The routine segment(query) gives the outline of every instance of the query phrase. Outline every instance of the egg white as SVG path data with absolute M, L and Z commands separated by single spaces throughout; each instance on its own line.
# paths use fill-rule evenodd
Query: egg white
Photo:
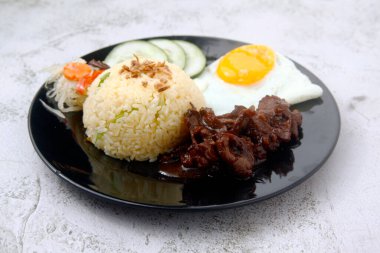
M 194 80 L 197 85 L 203 93 L 206 101 L 206 106 L 212 108 L 216 115 L 227 113 L 233 110 L 235 105 L 242 105 L 248 107 L 252 105 L 257 106 L 262 97 L 269 95 L 275 95 L 286 100 L 289 104 L 297 104 L 312 99 L 320 97 L 323 91 L 320 86 L 314 84 L 302 73 L 298 70 L 292 61 L 280 54 L 276 53 L 276 60 L 274 68 L 259 82 L 249 85 L 236 85 L 228 83 L 219 78 L 216 71 L 221 58 L 210 64 L 200 76 Z

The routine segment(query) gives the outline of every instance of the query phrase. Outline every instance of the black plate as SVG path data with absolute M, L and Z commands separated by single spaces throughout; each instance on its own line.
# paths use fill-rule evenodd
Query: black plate
M 216 209 L 239 206 L 264 200 L 289 190 L 304 181 L 317 171 L 327 159 L 333 150 L 338 139 L 340 128 L 340 119 L 338 107 L 331 93 L 321 81 L 309 71 L 300 65 L 296 64 L 299 69 L 310 78 L 312 82 L 320 85 L 324 92 L 322 98 L 313 100 L 294 106 L 303 113 L 303 136 L 300 146 L 279 152 L 260 168 L 253 179 L 248 181 L 239 181 L 228 179 L 206 180 L 181 182 L 165 179 L 157 173 L 158 166 L 156 163 L 140 162 L 129 163 L 111 158 L 105 155 L 84 139 L 84 132 L 80 113 L 69 113 L 65 121 L 60 120 L 44 108 L 39 100 L 49 103 L 45 95 L 46 91 L 44 87 L 39 90 L 31 105 L 28 119 L 30 136 L 35 149 L 41 158 L 51 170 L 63 179 L 85 191 L 103 199 L 126 205 L 170 209 Z M 172 36 L 165 38 L 187 40 L 198 45 L 206 55 L 209 63 L 218 58 L 228 51 L 246 43 L 225 39 L 205 37 L 185 36 Z M 87 60 L 95 59 L 103 60 L 115 45 L 82 56 Z

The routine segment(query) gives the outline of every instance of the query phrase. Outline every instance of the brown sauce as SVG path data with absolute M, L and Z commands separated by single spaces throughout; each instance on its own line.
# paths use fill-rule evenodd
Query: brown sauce
M 169 178 L 186 179 L 197 179 L 202 178 L 206 176 L 204 172 L 201 169 L 197 168 L 187 168 L 182 165 L 181 161 L 170 161 L 168 162 L 163 162 L 159 164 L 159 174 Z

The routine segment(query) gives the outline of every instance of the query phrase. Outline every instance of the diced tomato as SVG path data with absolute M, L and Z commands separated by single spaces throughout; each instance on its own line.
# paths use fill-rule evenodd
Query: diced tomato
M 89 75 L 92 71 L 92 68 L 88 65 L 85 63 L 74 62 L 70 62 L 65 65 L 63 71 L 63 75 L 68 79 L 74 81 L 78 81 L 85 76 Z
M 96 78 L 96 77 L 100 75 L 104 70 L 94 70 L 89 74 L 85 76 L 82 77 L 78 82 L 76 87 L 76 91 L 78 94 L 85 95 L 87 91 L 87 89 Z

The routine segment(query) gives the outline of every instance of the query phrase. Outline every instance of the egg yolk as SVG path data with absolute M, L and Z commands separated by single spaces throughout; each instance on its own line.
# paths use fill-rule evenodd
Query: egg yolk
M 273 69 L 275 61 L 275 55 L 274 51 L 270 48 L 266 46 L 262 45 L 246 45 L 235 49 L 227 53 L 221 60 L 218 66 L 217 70 L 217 74 L 220 78 L 226 82 L 233 84 L 244 85 L 254 84 L 262 79 Z

